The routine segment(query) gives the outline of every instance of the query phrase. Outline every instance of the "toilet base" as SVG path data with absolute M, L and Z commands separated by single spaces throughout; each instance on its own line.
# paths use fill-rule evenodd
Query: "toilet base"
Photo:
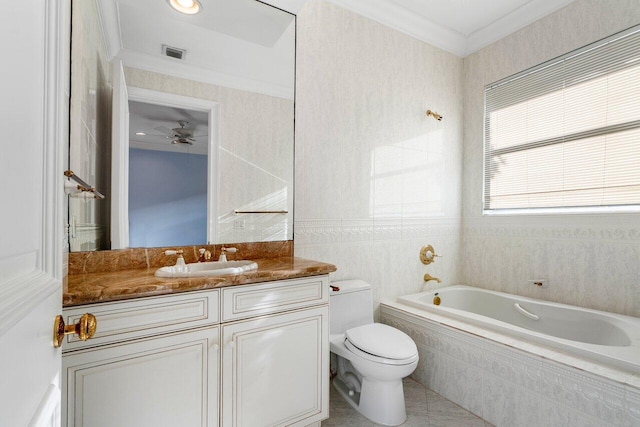
M 350 389 L 340 377 L 336 377 L 332 382 L 335 388 L 342 397 L 355 409 L 364 416 L 376 423 L 388 426 L 396 426 L 400 425 L 406 421 L 406 412 L 404 398 L 402 379 L 390 381 L 373 381 L 362 377 L 361 391 L 350 391 Z

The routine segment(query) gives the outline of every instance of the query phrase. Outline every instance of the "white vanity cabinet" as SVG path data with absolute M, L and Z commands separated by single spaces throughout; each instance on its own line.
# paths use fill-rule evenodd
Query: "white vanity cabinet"
M 222 290 L 222 361 L 221 426 L 305 426 L 328 417 L 329 336 L 328 311 L 328 298 L 329 282 L 327 276 L 315 276 L 296 280 L 271 282 L 256 286 L 230 287 Z
M 104 427 L 129 426 L 218 426 L 218 379 L 219 353 L 218 348 L 219 326 L 197 330 L 171 334 L 74 352 L 63 356 L 63 371 L 66 375 L 67 387 L 65 391 L 67 400 L 66 426 Z
M 63 348 L 63 425 L 78 427 L 176 426 L 223 427 L 301 426 L 318 425 L 328 414 L 329 349 L 328 344 L 328 276 L 312 276 L 306 278 L 227 287 L 217 290 L 189 292 L 179 294 L 73 307 L 62 311 L 66 322 L 71 323 L 86 311 L 96 315 L 98 325 L 95 337 L 85 343 L 69 336 Z

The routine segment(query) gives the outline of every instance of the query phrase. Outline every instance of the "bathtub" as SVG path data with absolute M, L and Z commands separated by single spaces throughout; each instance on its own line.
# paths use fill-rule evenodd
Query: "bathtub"
M 621 315 L 513 295 L 505 293 L 460 285 L 456 285 L 429 292 L 418 293 L 397 298 L 397 302 L 511 336 L 544 345 L 578 357 L 584 358 L 630 372 L 640 373 L 640 318 Z M 440 299 L 440 305 L 433 305 L 436 291 Z

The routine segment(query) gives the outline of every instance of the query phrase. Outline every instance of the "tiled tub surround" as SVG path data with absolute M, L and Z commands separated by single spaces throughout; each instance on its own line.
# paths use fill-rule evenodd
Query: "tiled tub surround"
M 319 259 L 337 266 L 337 271 L 332 276 L 332 280 L 359 278 L 372 285 L 375 319 L 379 318 L 379 302 L 384 299 L 413 293 L 442 286 L 434 282 L 424 283 L 423 278 L 425 272 L 440 278 L 444 284 L 455 283 L 457 267 L 455 254 L 459 246 L 458 234 L 459 226 L 449 219 L 414 221 L 397 219 L 384 221 L 371 220 L 367 221 L 306 221 L 296 222 L 295 237 L 295 255 L 309 259 Z M 427 243 L 432 244 L 438 253 L 443 255 L 436 262 L 428 266 L 423 265 L 419 258 L 420 249 Z
M 618 426 L 630 427 L 640 425 L 640 375 L 598 364 L 540 345 L 492 331 L 461 321 L 391 301 L 385 301 L 381 306 L 382 321 L 409 334 L 417 344 L 420 355 L 420 363 L 412 377 L 429 388 L 499 427 L 607 427 Z
M 434 304 L 435 292 L 425 292 L 399 297 L 397 301 L 419 309 L 460 320 L 478 327 L 500 332 L 530 342 L 567 352 L 576 357 L 601 363 L 640 374 L 640 319 L 632 317 L 528 298 L 466 286 L 459 285 L 438 289 L 439 306 Z
M 462 194 L 463 211 L 461 265 L 461 283 L 488 289 L 633 316 L 640 316 L 640 214 L 482 216 L 484 91 L 486 85 L 627 28 L 640 22 L 640 3 L 636 0 L 576 0 L 565 7 L 498 41 L 464 58 L 464 160 Z M 543 290 L 527 284 L 527 279 L 548 278 L 550 286 Z

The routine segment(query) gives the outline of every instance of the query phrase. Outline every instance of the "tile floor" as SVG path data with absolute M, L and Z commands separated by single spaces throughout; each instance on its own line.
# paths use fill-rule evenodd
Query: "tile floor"
M 492 425 L 411 379 L 407 377 L 404 381 L 405 402 L 407 413 L 407 421 L 401 426 L 406 427 L 493 427 Z M 361 415 L 354 409 L 335 391 L 334 387 L 330 385 L 330 418 L 322 422 L 322 427 L 346 426 L 351 427 L 368 427 L 379 426 Z

